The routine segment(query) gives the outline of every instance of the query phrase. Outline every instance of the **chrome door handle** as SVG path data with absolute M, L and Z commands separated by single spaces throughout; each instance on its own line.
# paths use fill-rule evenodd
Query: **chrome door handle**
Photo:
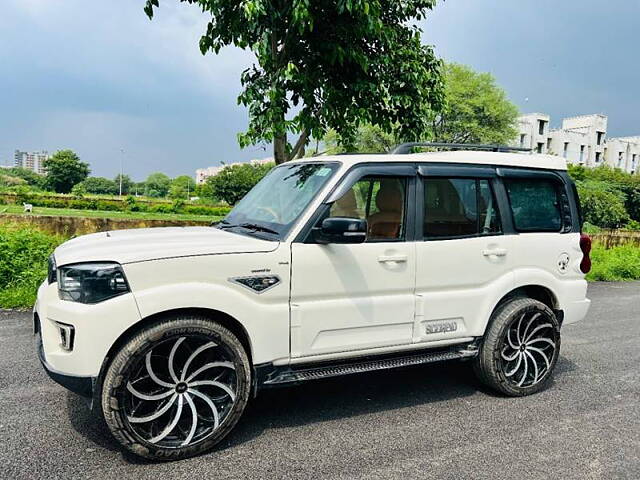
M 382 256 L 378 256 L 378 262 L 382 263 L 393 262 L 399 263 L 404 262 L 406 262 L 408 258 L 407 255 L 390 255 L 386 256 L 384 255 L 380 255 Z
M 482 251 L 483 256 L 492 256 L 503 257 L 507 255 L 507 250 L 505 249 L 500 248 L 497 248 L 493 249 L 487 249 Z

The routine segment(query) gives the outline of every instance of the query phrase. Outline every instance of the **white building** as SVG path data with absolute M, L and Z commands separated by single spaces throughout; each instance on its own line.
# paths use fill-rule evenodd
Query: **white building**
M 25 152 L 16 150 L 14 156 L 14 166 L 31 170 L 39 174 L 45 174 L 44 161 L 49 158 L 48 151 L 36 152 Z
M 561 128 L 555 129 L 550 129 L 550 116 L 545 114 L 537 113 L 522 115 L 518 120 L 519 139 L 513 144 L 525 148 L 529 148 L 538 153 L 547 153 L 563 156 L 570 163 L 594 167 L 605 164 L 632 173 L 637 173 L 640 160 L 640 137 L 607 138 L 607 116 L 600 114 L 585 115 L 567 118 L 563 119 Z
M 196 184 L 201 184 L 205 182 L 207 178 L 217 175 L 223 169 L 228 166 L 239 164 L 241 164 L 244 162 L 238 162 L 234 163 L 228 164 L 223 164 L 219 166 L 213 166 L 196 170 Z M 255 159 L 250 161 L 249 163 L 254 165 L 270 163 L 274 161 L 273 157 L 262 159 Z

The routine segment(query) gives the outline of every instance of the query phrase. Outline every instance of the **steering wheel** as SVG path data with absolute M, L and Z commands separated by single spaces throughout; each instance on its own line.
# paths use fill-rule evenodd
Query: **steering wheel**
M 274 223 L 281 223 L 279 215 L 270 207 L 266 207 L 262 206 L 257 208 L 257 211 L 263 211 L 270 215 Z

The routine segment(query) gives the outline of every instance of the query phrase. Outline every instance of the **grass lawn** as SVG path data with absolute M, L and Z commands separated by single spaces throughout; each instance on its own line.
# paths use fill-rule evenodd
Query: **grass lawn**
M 157 213 L 135 212 L 109 211 L 87 210 L 57 208 L 33 207 L 33 214 L 23 212 L 23 206 L 19 205 L 0 205 L 0 215 L 5 214 L 21 214 L 28 215 L 61 216 L 87 217 L 96 218 L 129 219 L 164 220 L 175 220 L 198 221 L 210 222 L 222 219 L 222 217 L 201 215 L 185 214 L 173 214 Z

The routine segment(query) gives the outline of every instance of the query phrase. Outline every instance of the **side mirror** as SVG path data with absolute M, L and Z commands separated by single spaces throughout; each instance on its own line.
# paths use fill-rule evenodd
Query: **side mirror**
M 366 240 L 367 230 L 367 224 L 366 220 L 354 218 L 338 217 L 325 218 L 320 227 L 314 228 L 314 237 L 317 242 L 323 244 L 335 243 L 338 244 L 353 244 L 362 243 Z

